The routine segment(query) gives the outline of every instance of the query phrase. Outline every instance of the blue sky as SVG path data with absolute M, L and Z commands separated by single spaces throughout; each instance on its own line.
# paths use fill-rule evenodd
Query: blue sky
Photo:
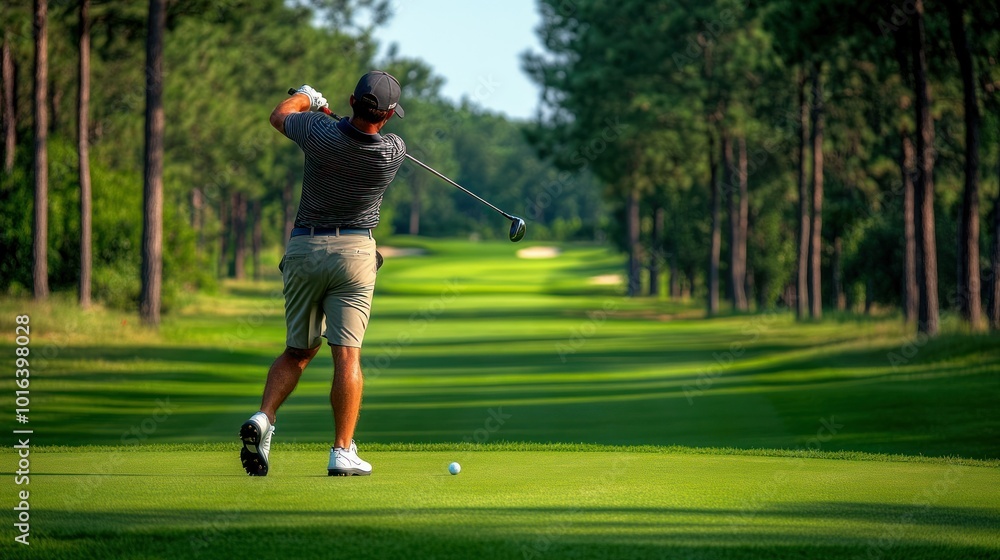
M 508 0 L 501 2 L 481 0 L 397 0 L 392 3 L 394 15 L 387 25 L 376 32 L 380 43 L 379 56 L 384 55 L 392 42 L 397 43 L 400 56 L 424 59 L 446 82 L 442 89 L 443 96 L 455 100 L 467 98 L 485 108 L 503 113 L 510 117 L 524 119 L 532 116 L 537 105 L 539 90 L 522 71 L 520 56 L 526 50 L 541 51 L 534 30 L 541 21 L 534 0 Z

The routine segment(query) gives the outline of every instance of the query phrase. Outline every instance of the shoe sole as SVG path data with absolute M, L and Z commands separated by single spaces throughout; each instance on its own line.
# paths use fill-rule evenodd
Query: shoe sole
M 243 443 L 243 447 L 240 455 L 242 466 L 249 476 L 266 476 L 268 472 L 268 463 L 266 459 L 258 453 L 261 437 L 258 426 L 253 422 L 247 420 L 241 427 L 239 436 Z
M 358 469 L 328 469 L 328 476 L 367 476 L 371 475 L 371 471 L 365 471 Z

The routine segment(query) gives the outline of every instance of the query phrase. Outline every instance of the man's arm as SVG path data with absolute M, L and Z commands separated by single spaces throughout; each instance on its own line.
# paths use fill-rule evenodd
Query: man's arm
M 307 112 L 311 110 L 312 102 L 311 97 L 304 93 L 297 93 L 280 102 L 272 112 L 269 119 L 271 125 L 277 130 L 285 135 L 284 125 L 285 119 L 289 114 Z
M 311 111 L 316 111 L 328 106 L 327 101 L 320 92 L 308 85 L 303 85 L 296 92 L 296 94 L 286 99 L 277 106 L 272 113 L 269 120 L 272 126 L 283 134 L 287 135 L 285 132 L 285 121 L 288 115 L 296 113 Z

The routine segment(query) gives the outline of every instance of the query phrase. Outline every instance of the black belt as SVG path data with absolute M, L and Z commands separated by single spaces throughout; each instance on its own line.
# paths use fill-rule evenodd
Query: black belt
M 336 236 L 343 235 L 364 235 L 371 238 L 371 230 L 366 228 L 365 229 L 351 228 L 317 228 L 297 227 L 292 229 L 291 233 L 291 237 L 304 236 L 302 235 L 318 236 L 316 235 L 325 236 L 332 235 Z

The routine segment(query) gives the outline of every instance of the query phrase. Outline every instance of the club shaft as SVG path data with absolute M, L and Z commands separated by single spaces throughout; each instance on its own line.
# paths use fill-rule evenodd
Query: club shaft
M 515 220 L 516 218 L 500 209 L 441 173 L 407 153 L 405 156 L 415 163 L 474 198 L 502 215 L 509 220 Z

